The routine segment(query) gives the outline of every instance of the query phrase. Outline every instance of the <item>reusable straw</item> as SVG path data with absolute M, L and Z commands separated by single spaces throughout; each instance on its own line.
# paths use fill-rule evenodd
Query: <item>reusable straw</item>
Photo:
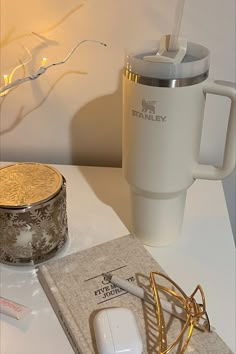
M 179 38 L 181 23 L 183 15 L 185 0 L 177 0 L 177 3 L 175 15 L 173 29 L 171 34 L 165 35 L 161 37 L 160 42 L 159 49 L 157 53 L 153 55 L 144 56 L 144 60 L 155 62 L 177 63 L 181 63 L 184 58 L 186 54 L 187 48 L 187 40 L 183 38 Z
M 171 51 L 176 52 L 178 49 L 178 40 L 180 31 L 181 23 L 183 15 L 185 0 L 177 0 L 177 5 L 176 9 L 175 18 L 173 29 L 170 37 L 170 41 L 168 49 L 168 51 Z

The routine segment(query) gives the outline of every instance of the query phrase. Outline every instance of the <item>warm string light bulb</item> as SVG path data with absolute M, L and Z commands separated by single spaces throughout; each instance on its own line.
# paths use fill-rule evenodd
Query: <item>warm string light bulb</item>
M 95 40 L 85 39 L 76 44 L 69 53 L 63 60 L 47 65 L 46 66 L 47 60 L 47 58 L 42 58 L 41 65 L 39 69 L 31 75 L 12 81 L 13 76 L 16 70 L 27 64 L 32 60 L 32 56 L 28 49 L 26 48 L 25 48 L 29 54 L 31 59 L 24 63 L 19 65 L 11 71 L 10 75 L 4 75 L 3 80 L 4 78 L 4 84 L 0 89 L 0 97 L 4 96 L 5 95 L 14 87 L 29 81 L 37 79 L 40 76 L 44 74 L 49 69 L 56 66 L 61 65 L 66 63 L 77 49 L 79 46 L 87 42 L 93 42 L 101 45 L 106 46 L 106 44 L 102 42 Z
M 47 58 L 45 57 L 44 57 L 41 62 L 41 67 L 45 66 L 47 62 Z
M 3 78 L 5 86 L 8 85 L 9 81 L 9 76 L 8 75 L 4 75 Z
M 3 75 L 4 85 L 5 88 L 9 83 L 10 79 L 9 81 L 9 75 L 5 75 L 7 74 Z M 0 98 L 1 97 L 5 96 L 8 92 L 9 90 L 4 91 L 6 92 L 1 92 L 0 94 Z

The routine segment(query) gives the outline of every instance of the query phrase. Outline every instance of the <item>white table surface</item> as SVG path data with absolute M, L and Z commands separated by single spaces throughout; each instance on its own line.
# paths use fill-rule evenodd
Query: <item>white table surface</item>
M 235 248 L 221 181 L 198 180 L 191 187 L 188 192 L 185 216 L 182 237 L 170 246 L 159 248 L 147 248 L 169 275 L 179 283 L 189 295 L 198 283 L 202 285 L 206 293 L 208 313 L 212 324 L 216 329 L 218 333 L 231 349 L 235 352 Z M 119 168 L 110 168 L 67 166 L 56 165 L 55 167 L 67 178 L 67 205 L 69 229 L 69 242 L 65 248 L 58 257 L 75 252 L 129 233 L 130 223 L 130 216 L 128 187 Z M 72 354 L 73 351 L 38 281 L 34 269 L 30 267 L 18 267 L 1 265 L 0 276 L 1 283 L 0 295 L 33 308 L 32 315 L 20 321 L 1 315 L 0 320 L 0 354 Z

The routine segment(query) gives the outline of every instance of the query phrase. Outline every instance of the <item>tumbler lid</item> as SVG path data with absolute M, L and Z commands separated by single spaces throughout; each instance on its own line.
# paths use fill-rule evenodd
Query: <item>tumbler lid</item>
M 180 63 L 151 62 L 143 59 L 146 55 L 154 55 L 158 51 L 159 47 L 159 41 L 152 41 L 145 41 L 140 47 L 133 50 L 130 50 L 126 57 L 125 64 L 125 69 L 131 73 L 137 74 L 142 76 L 160 79 L 164 79 L 168 80 L 173 79 L 189 78 L 196 77 L 205 73 L 209 71 L 209 58 L 210 54 L 207 48 L 199 44 L 188 42 L 187 47 L 187 52 L 184 60 Z

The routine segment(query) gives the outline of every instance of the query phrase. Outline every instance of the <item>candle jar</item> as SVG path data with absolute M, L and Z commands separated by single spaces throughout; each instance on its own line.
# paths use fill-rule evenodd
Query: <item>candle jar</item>
M 66 182 L 64 177 L 55 169 L 50 166 L 37 163 L 21 163 L 5 166 L 0 168 L 0 262 L 8 264 L 21 265 L 33 265 L 39 263 L 48 259 L 55 255 L 64 245 L 68 236 L 68 232 L 66 206 Z

